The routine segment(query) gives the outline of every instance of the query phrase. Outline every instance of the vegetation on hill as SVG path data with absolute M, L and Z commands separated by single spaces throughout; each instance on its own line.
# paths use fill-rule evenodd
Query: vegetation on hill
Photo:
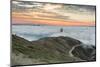
M 25 39 L 15 35 L 12 35 L 12 49 L 11 60 L 12 65 L 20 65 L 35 64 L 40 64 L 53 63 L 68 62 L 84 61 L 94 61 L 95 59 L 95 46 L 92 46 L 84 47 L 80 41 L 69 37 L 65 37 L 61 36 L 57 37 L 48 37 L 42 38 L 36 41 L 33 41 L 31 42 Z

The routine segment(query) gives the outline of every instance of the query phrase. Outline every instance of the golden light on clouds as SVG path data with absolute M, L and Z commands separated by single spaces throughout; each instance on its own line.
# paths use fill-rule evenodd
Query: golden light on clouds
M 58 25 L 73 26 L 94 26 L 95 24 L 95 6 L 84 6 L 80 5 L 82 6 L 77 5 L 79 6 L 71 5 L 55 4 L 48 3 L 44 3 L 28 2 L 24 2 L 16 1 L 11 3 L 13 4 L 12 7 L 12 23 L 15 24 L 41 24 L 54 25 Z

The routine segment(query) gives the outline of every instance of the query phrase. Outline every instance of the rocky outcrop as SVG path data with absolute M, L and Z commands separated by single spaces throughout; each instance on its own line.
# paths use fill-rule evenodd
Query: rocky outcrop
M 83 61 L 95 61 L 96 57 L 95 46 L 86 46 L 82 45 L 83 43 L 78 40 L 68 37 L 58 36 L 60 37 L 48 37 L 42 38 L 36 41 L 32 41 L 32 42 L 25 40 L 25 39 L 15 35 L 12 35 L 12 63 L 13 61 L 12 65 L 20 65 L 33 64 L 37 64 L 52 63 L 70 62 Z M 20 57 L 21 54 L 22 61 L 18 61 L 16 58 Z M 27 61 L 22 59 L 27 59 L 30 61 L 25 62 L 23 61 Z

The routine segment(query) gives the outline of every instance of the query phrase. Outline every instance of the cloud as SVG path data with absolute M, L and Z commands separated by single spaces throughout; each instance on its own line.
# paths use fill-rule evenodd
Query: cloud
M 64 4 L 47 3 L 41 2 L 27 1 L 12 1 L 12 8 L 13 12 L 16 12 L 17 14 L 21 13 L 19 14 L 24 16 L 21 17 L 27 17 L 28 19 L 30 18 L 31 20 L 35 19 L 39 20 L 39 19 L 43 20 L 42 19 L 50 21 L 52 20 L 53 22 L 53 20 L 56 21 L 65 21 L 63 22 L 70 21 L 80 22 L 84 22 L 88 23 L 87 22 L 91 23 L 95 21 L 95 6 L 82 5 L 78 5 Z M 16 16 L 18 17 L 20 15 Z
M 17 6 L 13 8 L 15 8 L 19 7 L 20 9 L 20 7 L 25 8 L 32 8 L 30 9 L 34 8 L 37 8 L 43 5 L 41 3 L 37 3 L 29 1 L 12 1 L 12 6 L 16 5 Z M 16 10 L 17 10 L 17 9 L 16 8 Z
M 68 12 L 76 13 L 80 13 L 83 14 L 81 13 L 85 14 L 83 13 L 90 14 L 95 12 L 95 6 L 83 5 L 73 5 L 69 4 L 71 5 L 68 4 L 67 6 L 67 4 L 63 6 L 62 10 L 64 11 L 64 10 Z

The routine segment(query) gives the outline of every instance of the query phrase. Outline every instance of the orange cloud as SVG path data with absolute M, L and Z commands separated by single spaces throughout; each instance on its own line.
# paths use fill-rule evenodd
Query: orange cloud
M 44 18 L 40 17 L 38 17 L 35 13 L 31 12 L 24 12 L 22 13 L 18 12 L 20 13 L 16 12 L 12 12 L 12 20 L 13 24 L 41 24 L 54 25 L 68 26 L 94 26 L 95 24 L 95 22 L 86 22 L 72 21 L 73 20 L 67 21 L 58 19 L 46 18 L 42 17 Z M 52 14 L 51 16 L 53 16 Z M 48 13 L 48 15 L 49 15 L 49 14 Z

